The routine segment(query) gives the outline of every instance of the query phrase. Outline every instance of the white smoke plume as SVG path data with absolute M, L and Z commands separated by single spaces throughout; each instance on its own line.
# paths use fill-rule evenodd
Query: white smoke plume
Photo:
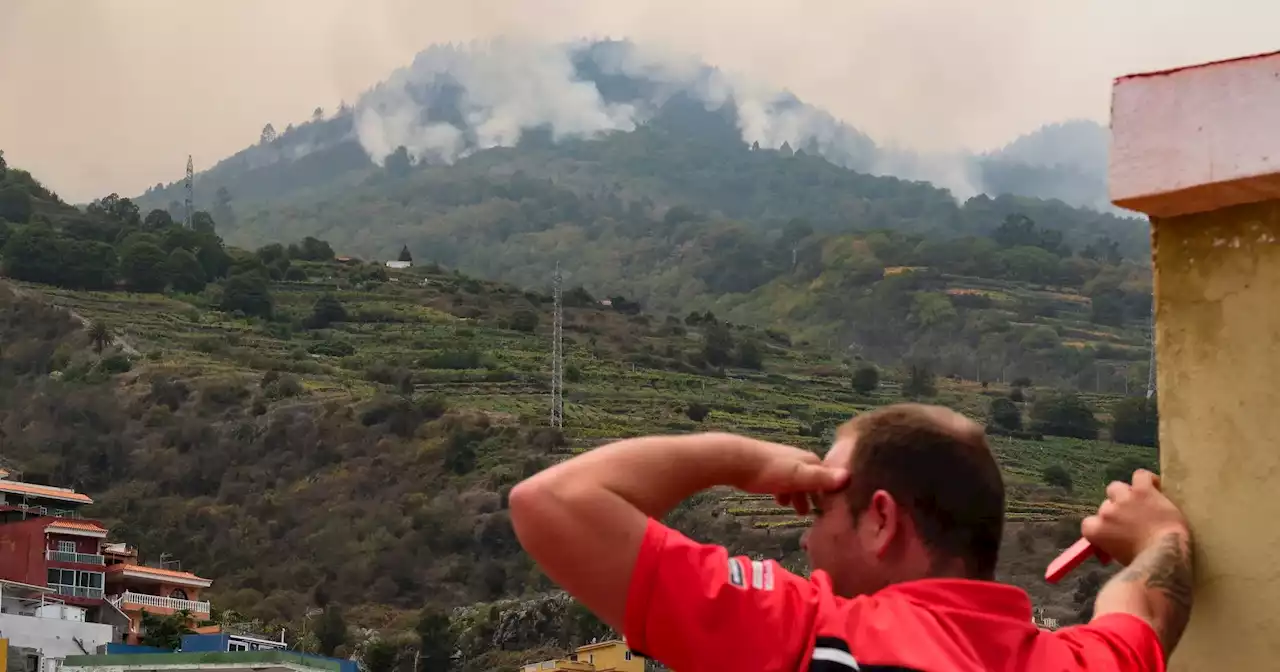
M 592 52 L 596 67 L 606 75 L 624 75 L 648 83 L 647 99 L 608 103 L 593 82 L 580 79 L 573 62 L 575 50 L 587 48 L 588 42 L 554 44 L 512 39 L 462 45 L 433 46 L 363 96 L 354 109 L 354 129 L 369 158 L 380 164 L 400 145 L 417 161 L 450 163 L 476 150 L 499 146 L 514 146 L 527 129 L 548 128 L 554 140 L 633 130 L 673 95 L 684 92 L 714 110 L 729 102 L 735 105 L 742 142 L 775 149 L 784 145 L 815 152 L 838 165 L 865 172 L 933 182 L 963 199 L 978 193 L 967 156 L 926 156 L 903 150 L 878 148 L 871 139 L 823 111 L 803 104 L 785 92 L 706 66 L 695 58 L 647 49 L 630 42 L 610 42 Z
M 568 50 L 564 47 L 503 38 L 486 44 L 434 46 L 420 53 L 409 68 L 403 68 L 361 98 L 355 110 L 355 127 L 358 139 L 373 161 L 380 163 L 398 146 L 404 145 L 413 159 L 449 162 L 472 150 L 516 144 L 525 130 L 548 125 L 555 139 L 576 136 L 591 136 L 605 131 L 634 130 L 635 110 L 629 105 L 605 105 L 593 83 L 577 80 Z M 455 109 L 465 123 L 461 126 L 428 118 L 434 96 L 455 93 L 459 95 Z

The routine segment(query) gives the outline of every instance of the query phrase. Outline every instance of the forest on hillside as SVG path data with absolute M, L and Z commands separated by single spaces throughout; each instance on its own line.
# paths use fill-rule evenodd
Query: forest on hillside
M 711 310 L 651 311 L 633 296 L 595 294 L 571 279 L 564 294 L 566 428 L 547 427 L 549 293 L 448 270 L 404 243 L 396 254 L 413 268 L 334 258 L 345 248 L 312 236 L 243 250 L 223 243 L 220 223 L 209 212 L 193 212 L 192 225 L 113 194 L 76 209 L 0 156 L 0 343 L 0 430 L 7 460 L 21 464 L 25 477 L 88 492 L 115 538 L 182 558 L 185 567 L 213 578 L 217 618 L 255 629 L 286 627 L 299 649 L 359 657 L 375 672 L 406 669 L 416 654 L 476 671 L 543 659 L 607 632 L 597 620 L 553 588 L 514 542 L 505 497 L 513 483 L 569 455 L 614 438 L 662 432 L 735 431 L 820 451 L 850 414 L 901 399 L 928 399 L 985 420 L 1008 481 L 1010 530 L 1001 577 L 1021 584 L 1060 618 L 1078 617 L 1100 575 L 1084 573 L 1075 592 L 1049 591 L 1037 582 L 1047 556 L 1075 537 L 1074 520 L 1093 505 L 1109 478 L 1154 459 L 1155 407 L 1141 396 L 1096 389 L 1084 394 L 1027 371 L 1102 361 L 1140 363 L 1145 349 L 1132 345 L 1145 271 L 1105 239 L 1076 250 L 1063 233 L 1013 215 L 987 234 L 945 239 L 893 231 L 825 233 L 799 219 L 785 223 L 780 244 L 745 247 L 732 231 L 752 228 L 669 207 L 661 217 L 630 220 L 702 250 L 699 281 L 727 288 L 759 281 L 732 276 L 760 265 L 774 275 L 759 285 L 783 303 L 800 290 L 820 309 L 839 310 L 846 300 L 916 339 L 939 338 L 960 351 L 979 353 L 986 338 L 1009 347 L 1008 382 L 945 375 L 945 352 L 907 362 L 821 347 L 775 324 L 743 324 Z M 739 494 L 709 491 L 680 507 L 669 522 L 688 533 L 804 570 L 799 534 L 805 521 Z M 531 191 L 517 201 L 535 217 L 578 202 L 571 190 L 540 191 L 541 182 L 520 177 Z M 892 335 L 867 322 L 867 355 Z M 298 631 L 313 608 L 322 611 L 309 630 Z M 716 257 L 748 255 L 718 267 Z
M 449 165 L 418 158 L 401 145 L 374 166 L 322 116 L 274 135 L 199 180 L 227 241 L 249 248 L 312 236 L 363 258 L 391 258 L 405 245 L 417 259 L 528 287 L 545 288 L 557 263 L 570 281 L 597 295 L 625 297 L 649 310 L 675 314 L 711 310 L 739 323 L 777 326 L 812 344 L 846 350 L 887 363 L 925 360 L 945 375 L 997 380 L 1026 375 L 1097 391 L 1123 391 L 1144 380 L 1150 301 L 1149 246 L 1147 222 L 1031 197 L 978 195 L 962 203 L 936 185 L 856 172 L 821 157 L 816 146 L 768 148 L 744 144 L 731 106 L 711 109 L 691 97 L 675 95 L 635 130 L 585 138 L 557 138 L 547 129 L 525 130 L 516 146 L 476 151 Z M 1009 159 L 1028 159 L 1041 150 L 1032 137 L 1009 146 Z M 163 207 L 164 187 L 141 197 L 144 207 Z M 1097 151 L 1090 147 L 1076 163 L 1095 164 Z
M 944 373 L 969 377 L 1029 375 L 1097 388 L 1123 389 L 1128 373 L 1139 379 L 1149 312 L 1150 285 L 1144 224 L 1050 202 L 1010 197 L 976 197 L 962 206 L 930 185 L 854 174 L 816 157 L 750 149 L 705 153 L 718 159 L 704 165 L 690 144 L 669 142 L 653 128 L 621 137 L 542 149 L 494 150 L 452 167 L 404 166 L 370 174 L 364 184 L 315 195 L 313 199 L 237 215 L 227 237 L 243 244 L 312 235 L 365 257 L 388 258 L 406 244 L 414 257 L 528 287 L 545 287 L 557 262 L 571 281 L 598 295 L 627 297 L 650 310 L 673 313 L 713 310 L 741 323 L 775 325 L 828 348 L 856 348 L 877 361 L 929 358 Z M 1099 374 L 1095 362 L 1117 362 Z

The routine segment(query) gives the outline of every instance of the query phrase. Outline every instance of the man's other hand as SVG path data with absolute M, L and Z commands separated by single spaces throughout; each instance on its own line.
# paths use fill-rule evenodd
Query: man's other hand
M 820 457 L 809 451 L 785 445 L 747 439 L 743 449 L 744 469 L 741 479 L 732 485 L 750 493 L 774 495 L 780 505 L 794 507 L 802 516 L 809 511 L 809 494 L 839 490 L 847 484 L 849 476 L 847 469 L 826 466 Z
M 1128 566 L 1138 554 L 1155 543 L 1169 531 L 1187 535 L 1187 523 L 1181 511 L 1159 490 L 1159 477 L 1143 468 L 1134 473 L 1132 485 L 1117 481 L 1110 484 L 1106 490 L 1107 499 L 1100 505 L 1098 513 L 1081 521 L 1082 535 L 1096 547 L 1114 558 L 1123 565 Z

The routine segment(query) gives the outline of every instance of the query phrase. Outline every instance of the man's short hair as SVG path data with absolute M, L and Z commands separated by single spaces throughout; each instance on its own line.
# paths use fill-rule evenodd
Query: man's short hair
M 867 509 L 876 490 L 886 490 L 912 519 L 937 569 L 957 560 L 962 561 L 967 578 L 993 580 L 1003 530 L 1005 495 L 1002 477 L 982 428 L 944 407 L 904 403 L 884 407 L 857 417 L 840 427 L 839 438 L 857 436 L 850 464 L 851 477 L 846 496 L 855 518 Z

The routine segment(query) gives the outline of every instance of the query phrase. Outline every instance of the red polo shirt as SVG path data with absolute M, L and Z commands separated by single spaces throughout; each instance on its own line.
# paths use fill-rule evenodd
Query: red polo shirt
M 1066 672 L 1070 671 L 1163 672 L 1166 661 L 1153 627 L 1135 616 L 1116 614 L 1050 633 L 1033 625 L 1030 600 L 1021 589 L 992 582 L 942 579 L 922 580 L 893 585 L 872 595 L 846 599 L 834 596 L 828 575 L 816 570 L 808 581 L 785 570 L 776 563 L 729 556 L 724 547 L 700 544 L 650 519 L 629 589 L 624 629 L 629 646 L 679 672 L 890 672 Z

